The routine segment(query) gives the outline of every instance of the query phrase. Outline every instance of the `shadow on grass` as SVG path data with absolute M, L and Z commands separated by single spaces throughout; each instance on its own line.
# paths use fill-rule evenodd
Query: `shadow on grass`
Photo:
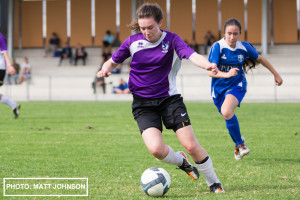
M 293 163 L 298 164 L 300 163 L 300 159 L 284 158 L 255 158 L 256 162 L 253 164 L 260 165 L 268 164 L 279 163 Z
M 226 189 L 226 193 L 235 192 L 235 191 L 240 192 L 248 191 L 246 192 L 253 191 L 259 191 L 274 190 L 278 189 L 282 190 L 289 189 L 297 189 L 300 187 L 295 184 L 296 185 L 273 185 L 269 184 L 259 185 L 248 185 L 244 184 L 246 185 L 240 185 L 226 186 L 225 191 Z

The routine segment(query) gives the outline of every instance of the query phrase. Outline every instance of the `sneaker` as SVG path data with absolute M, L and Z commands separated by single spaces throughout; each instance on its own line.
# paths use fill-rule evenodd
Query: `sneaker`
M 239 144 L 237 147 L 239 150 L 240 157 L 241 155 L 242 157 L 249 154 L 250 153 L 250 149 L 243 143 Z
M 217 194 L 222 193 L 226 192 L 225 191 L 222 186 L 221 183 L 214 183 L 214 184 L 210 186 L 210 191 Z
M 178 168 L 186 172 L 192 179 L 197 180 L 199 177 L 199 173 L 197 168 L 189 163 L 186 155 L 184 152 L 180 151 L 181 152 L 176 152 L 182 155 L 183 159 L 183 164 Z
M 18 118 L 19 114 L 19 111 L 21 106 L 19 103 L 15 109 L 13 109 L 14 116 L 15 114 L 15 119 Z
M 243 157 L 240 155 L 239 150 L 236 146 L 235 149 L 234 156 L 236 160 L 241 160 Z

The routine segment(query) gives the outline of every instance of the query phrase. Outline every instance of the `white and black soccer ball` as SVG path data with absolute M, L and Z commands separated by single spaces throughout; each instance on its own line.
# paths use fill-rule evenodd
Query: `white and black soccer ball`
M 158 197 L 162 196 L 167 193 L 167 192 L 169 189 L 171 184 L 171 180 L 170 176 L 167 171 L 162 168 L 158 167 L 151 167 L 144 171 L 141 177 L 141 187 L 144 192 L 148 195 L 154 197 Z

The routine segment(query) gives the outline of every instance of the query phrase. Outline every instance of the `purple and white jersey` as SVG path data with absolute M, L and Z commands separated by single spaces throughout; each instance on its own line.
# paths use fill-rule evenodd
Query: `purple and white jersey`
M 4 56 L 4 52 L 7 52 L 7 48 L 6 41 L 5 37 L 0 33 L 0 70 L 5 70 L 6 68 L 6 64 Z
M 158 98 L 170 96 L 178 94 L 176 86 L 176 76 L 181 66 L 181 59 L 189 59 L 195 51 L 188 46 L 179 36 L 173 33 L 162 30 L 162 34 L 159 40 L 154 43 L 149 42 L 141 33 L 131 36 L 125 40 L 121 46 L 112 56 L 113 62 L 119 64 L 124 62 L 128 57 L 132 57 L 130 74 L 129 77 L 129 88 L 132 93 L 141 97 L 148 98 Z

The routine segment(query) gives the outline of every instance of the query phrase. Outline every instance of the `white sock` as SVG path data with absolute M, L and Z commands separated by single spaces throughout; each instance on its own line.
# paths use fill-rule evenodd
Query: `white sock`
M 168 145 L 169 149 L 169 152 L 167 156 L 161 160 L 157 159 L 159 161 L 174 165 L 179 166 L 181 166 L 183 162 L 183 156 L 182 158 L 181 154 L 175 153 L 171 147 L 169 146 Z
M 6 96 L 4 95 L 2 95 L 2 97 L 0 101 L 5 104 L 6 104 L 12 108 L 13 109 L 15 109 L 17 107 L 17 103 L 12 100 Z
M 209 158 L 205 163 L 201 164 L 195 164 L 195 165 L 200 172 L 202 173 L 206 180 L 208 186 L 210 186 L 214 184 L 215 183 L 220 183 L 219 179 L 218 179 L 214 170 L 212 161 L 209 156 Z

